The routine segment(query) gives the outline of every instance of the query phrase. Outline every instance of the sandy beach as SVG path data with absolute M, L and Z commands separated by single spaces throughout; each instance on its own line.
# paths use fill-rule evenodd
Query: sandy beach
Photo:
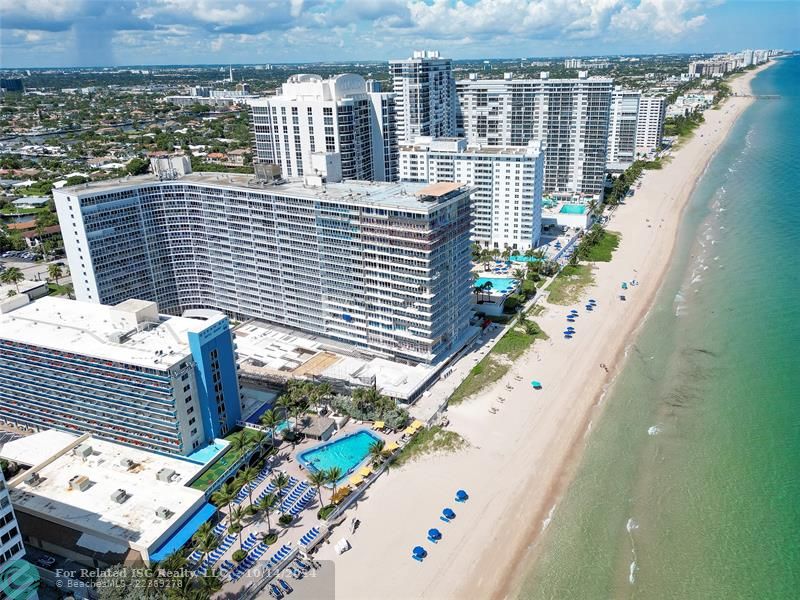
M 558 502 L 583 451 L 584 440 L 600 410 L 606 390 L 624 364 L 626 352 L 652 304 L 671 259 L 684 208 L 700 175 L 740 114 L 752 101 L 750 97 L 732 96 L 717 110 L 707 110 L 704 122 L 660 170 L 646 171 L 641 186 L 627 204 L 616 210 L 607 228 L 623 235 L 612 262 L 595 264 L 595 282 L 575 306 L 549 306 L 537 320 L 550 337 L 517 361 L 505 378 L 479 395 L 449 409 L 450 428 L 464 436 L 470 447 L 452 454 L 429 456 L 382 476 L 350 515 L 362 521 L 355 535 L 340 526 L 317 556 L 321 560 L 334 558 L 333 543 L 346 536 L 353 549 L 335 558 L 337 599 L 412 598 L 514 598 L 519 580 L 536 550 L 536 540 L 551 518 L 558 519 Z M 571 308 L 580 310 L 575 339 L 565 340 L 561 334 Z M 749 94 L 749 81 L 768 64 L 730 81 L 736 94 Z M 411 548 L 422 544 L 430 553 L 423 563 L 411 559 Z M 628 290 L 626 302 L 619 300 L 620 282 L 635 280 L 640 284 Z M 454 508 L 458 517 L 448 524 L 438 519 L 444 506 Z M 435 545 L 425 538 L 430 527 L 440 528 L 444 538 Z M 454 503 L 454 492 L 461 487 L 471 494 L 468 503 Z M 590 314 L 583 309 L 587 298 L 595 298 L 599 308 Z M 542 381 L 542 391 L 531 390 L 531 379 Z

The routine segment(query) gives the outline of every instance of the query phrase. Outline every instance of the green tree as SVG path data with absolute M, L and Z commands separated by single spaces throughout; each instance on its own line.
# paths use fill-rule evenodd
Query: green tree
M 138 175 L 143 174 L 147 172 L 149 168 L 149 161 L 139 158 L 134 158 L 126 165 L 126 172 L 130 175 Z
M 212 494 L 211 499 L 214 504 L 219 507 L 224 505 L 228 507 L 229 514 L 231 509 L 231 504 L 236 496 L 236 491 L 232 483 L 227 482 L 220 487 L 217 491 Z
M 236 486 L 241 487 L 248 486 L 248 493 L 250 505 L 251 507 L 253 503 L 252 493 L 253 491 L 251 484 L 255 481 L 259 474 L 259 472 L 254 466 L 248 466 L 240 471 L 236 479 Z
M 314 486 L 316 487 L 319 497 L 320 507 L 324 506 L 321 492 L 321 488 L 328 483 L 328 473 L 324 470 L 319 470 L 317 471 L 309 472 L 307 476 L 307 480 Z
M 57 264 L 53 263 L 48 266 L 48 275 L 52 280 L 53 278 L 58 286 L 59 280 L 63 275 L 63 270 L 61 266 Z
M 377 467 L 383 461 L 384 455 L 385 441 L 381 439 L 376 441 L 370 445 L 369 450 L 369 455 L 370 455 L 372 464 Z
M 265 427 L 269 428 L 271 432 L 272 446 L 276 445 L 275 441 L 276 429 L 282 420 L 273 409 L 268 409 L 260 416 L 260 423 Z
M 335 466 L 330 468 L 326 471 L 327 475 L 327 481 L 332 487 L 332 492 L 331 497 L 333 498 L 335 496 L 337 484 L 339 480 L 343 475 L 342 468 Z
M 268 493 L 257 502 L 257 509 L 264 512 L 266 516 L 268 529 L 266 533 L 271 534 L 272 530 L 270 518 L 270 513 L 277 502 L 278 498 L 277 494 L 273 493 Z
M 22 272 L 19 268 L 15 267 L 10 267 L 3 271 L 0 275 L 0 280 L 4 283 L 11 284 L 15 285 L 17 292 L 19 292 L 19 282 L 24 281 L 24 276 Z

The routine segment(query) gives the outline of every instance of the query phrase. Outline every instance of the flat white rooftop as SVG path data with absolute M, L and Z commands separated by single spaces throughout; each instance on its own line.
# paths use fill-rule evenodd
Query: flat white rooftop
M 352 385 L 366 385 L 374 378 L 378 390 L 385 395 L 406 400 L 437 371 L 437 367 L 425 364 L 409 365 L 378 357 L 372 358 L 357 356 L 346 349 L 342 344 L 317 336 L 307 335 L 259 321 L 249 321 L 234 329 L 239 364 L 243 374 L 255 376 L 306 377 L 321 377 L 339 380 Z
M 339 201 L 355 205 L 370 206 L 377 205 L 400 208 L 420 212 L 426 212 L 438 206 L 436 202 L 424 201 L 418 197 L 421 190 L 429 184 L 421 183 L 374 182 L 349 180 L 339 183 L 327 183 L 322 186 L 307 184 L 303 178 L 292 178 L 276 183 L 261 183 L 248 174 L 192 172 L 174 180 L 162 182 L 163 184 L 176 183 L 192 183 L 200 185 L 247 191 L 255 191 L 282 196 Z M 57 194 L 75 195 L 79 197 L 105 191 L 139 187 L 143 185 L 159 183 L 159 179 L 153 175 L 140 176 L 94 182 L 57 190 Z M 469 186 L 462 184 L 453 190 L 462 189 L 469 192 Z
M 0 338 L 86 356 L 159 370 L 166 370 L 191 354 L 187 337 L 187 332 L 200 332 L 216 321 L 189 318 L 159 316 L 156 303 L 137 300 L 128 300 L 115 307 L 49 296 L 0 314 Z M 218 319 L 225 318 L 219 312 Z
M 17 456 L 36 448 L 36 457 L 48 456 L 24 474 L 16 477 L 8 483 L 14 509 L 84 532 L 95 538 L 140 550 L 151 548 L 183 519 L 184 515 L 205 503 L 202 491 L 186 487 L 186 483 L 201 469 L 200 465 L 96 439 L 88 435 L 82 436 L 60 433 L 57 437 L 46 431 L 6 443 L 2 452 L 9 456 Z M 88 488 L 83 491 L 72 489 L 69 481 L 77 476 L 89 479 Z M 170 482 L 158 480 L 156 476 L 163 469 L 170 469 L 176 474 Z M 122 504 L 111 497 L 119 490 L 125 490 L 127 498 Z M 34 471 L 40 476 L 39 484 L 26 483 L 25 479 Z M 84 458 L 74 450 L 91 446 L 92 453 Z M 157 515 L 156 510 L 162 507 L 169 509 L 170 515 L 166 518 Z

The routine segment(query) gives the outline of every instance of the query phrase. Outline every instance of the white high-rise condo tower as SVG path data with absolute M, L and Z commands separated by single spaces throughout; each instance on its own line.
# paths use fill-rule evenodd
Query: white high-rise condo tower
M 637 91 L 626 90 L 619 88 L 615 88 L 612 94 L 608 142 L 607 169 L 611 171 L 621 171 L 629 167 L 635 159 L 637 146 L 637 126 L 641 93 Z
M 642 96 L 640 100 L 636 136 L 636 148 L 637 154 L 645 154 L 660 149 L 662 142 L 665 116 L 666 114 L 666 99 L 663 97 L 649 96 Z
M 216 308 L 239 320 L 258 318 L 333 339 L 374 355 L 415 362 L 437 363 L 462 347 L 469 330 L 471 296 L 470 259 L 471 189 L 463 184 L 424 185 L 351 181 L 326 185 L 318 176 L 272 184 L 254 180 L 251 176 L 194 173 L 167 180 L 146 176 L 56 190 L 55 198 L 77 299 L 113 305 L 131 297 L 156 301 L 164 312 L 177 315 L 188 309 Z
M 459 109 L 458 121 L 459 129 L 468 139 L 470 144 L 485 146 L 526 146 L 530 140 L 541 141 L 544 153 L 544 191 L 586 195 L 602 195 L 605 175 L 610 107 L 613 82 L 609 78 L 589 77 L 582 71 L 576 79 L 550 79 L 548 72 L 542 72 L 539 79 L 514 79 L 511 73 L 506 73 L 503 79 L 482 80 L 473 74 L 469 79 L 457 82 Z
M 400 60 L 391 60 L 389 64 L 397 105 L 397 125 L 399 142 L 403 144 L 413 144 L 417 137 L 423 136 L 438 137 L 453 137 L 456 133 L 456 99 L 451 60 L 440 57 L 438 51 L 414 51 L 411 58 Z
M 496 248 L 508 247 L 522 250 L 537 246 L 540 240 L 543 178 L 543 157 L 538 142 L 532 142 L 526 147 L 469 147 L 464 138 L 419 138 L 414 146 L 400 146 L 400 176 L 402 181 L 425 182 L 455 181 L 467 183 L 476 189 L 472 194 L 473 212 L 472 240 L 484 246 Z
M 255 162 L 277 164 L 285 178 L 316 174 L 325 176 L 328 181 L 355 180 L 392 181 L 397 179 L 397 145 L 393 94 L 374 91 L 375 85 L 354 74 L 344 74 L 325 79 L 317 75 L 292 75 L 283 85 L 280 95 L 250 101 L 255 142 Z

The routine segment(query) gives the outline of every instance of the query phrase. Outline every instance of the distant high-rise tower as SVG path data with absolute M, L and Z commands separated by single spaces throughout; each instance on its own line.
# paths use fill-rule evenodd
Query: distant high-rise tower
M 632 164 L 635 158 L 637 145 L 637 125 L 641 92 L 634 90 L 627 90 L 618 87 L 612 94 L 608 139 L 607 166 L 608 170 L 623 170 Z
M 544 191 L 589 195 L 602 195 L 605 174 L 610 106 L 613 84 L 611 79 L 591 77 L 583 70 L 575 79 L 550 79 L 548 72 L 542 72 L 539 79 L 514 79 L 512 73 L 506 73 L 503 79 L 478 79 L 476 74 L 457 82 L 459 107 L 459 127 L 471 144 L 486 146 L 526 146 L 531 139 L 542 142 L 544 150 Z
M 396 94 L 398 139 L 401 144 L 412 144 L 419 136 L 444 137 L 453 137 L 456 133 L 456 96 L 451 60 L 442 58 L 437 51 L 415 51 L 410 59 L 390 61 L 390 71 L 393 82 L 393 90 Z
M 234 80 L 233 75 L 232 66 L 229 66 L 229 82 L 231 82 L 231 84 Z
M 290 177 L 317 174 L 324 175 L 328 181 L 356 180 L 392 181 L 397 179 L 397 145 L 393 94 L 367 91 L 374 88 L 359 75 L 343 74 L 324 80 L 318 75 L 303 74 L 291 76 L 277 96 L 258 99 L 250 102 L 255 140 L 256 162 L 278 164 L 284 177 Z

